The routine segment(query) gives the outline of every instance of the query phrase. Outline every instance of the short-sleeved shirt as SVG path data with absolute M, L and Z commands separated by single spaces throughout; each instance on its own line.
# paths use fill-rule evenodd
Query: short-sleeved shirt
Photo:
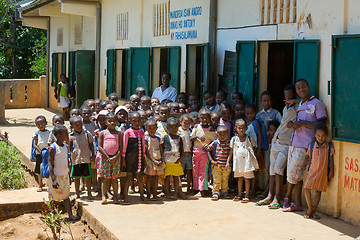
M 194 140 L 194 147 L 203 147 L 205 146 L 216 139 L 217 137 L 215 131 L 210 131 L 211 127 L 205 128 L 202 127 L 201 124 L 198 124 L 193 130 L 190 136 L 192 137 L 197 136 L 204 136 L 205 138 L 205 140 L 204 141 L 200 141 L 197 139 Z
M 268 122 L 273 120 L 277 120 L 280 123 L 282 119 L 280 112 L 275 109 L 271 108 L 267 110 L 262 110 L 256 114 L 256 119 L 262 120 L 264 123 L 267 130 L 268 127 Z
M 300 103 L 297 113 L 296 121 L 304 121 L 315 122 L 327 119 L 327 116 L 324 104 L 316 98 L 312 96 L 309 100 L 304 103 Z M 301 126 L 295 130 L 292 138 L 291 145 L 292 146 L 300 147 L 304 148 L 308 148 L 309 144 L 315 141 L 314 130 L 310 128 L 304 127 L 306 126 Z
M 93 136 L 94 134 L 94 132 L 97 128 L 96 124 L 93 122 L 89 122 L 91 123 L 85 123 L 83 124 L 85 129 L 89 131 Z
M 176 99 L 177 95 L 177 91 L 174 87 L 170 86 L 163 91 L 162 92 L 161 86 L 155 89 L 152 95 L 152 98 L 158 98 L 160 103 L 165 99 L 168 99 L 174 102 Z
M 67 89 L 68 87 L 66 83 L 60 82 L 58 84 L 60 87 L 60 96 L 63 97 L 67 97 Z
M 178 135 L 182 138 L 184 151 L 186 153 L 191 152 L 192 142 L 190 140 L 190 136 L 191 132 L 190 129 L 185 130 L 180 127 L 179 126 Z
M 41 149 L 48 147 L 48 142 L 50 134 L 51 133 L 47 130 L 43 131 L 37 131 L 37 142 L 37 146 Z M 35 133 L 33 137 L 35 137 L 36 135 Z M 38 154 L 40 154 L 39 152 Z
M 217 141 L 217 144 L 215 152 L 214 159 L 213 160 L 217 162 L 219 167 L 220 166 L 222 167 L 226 166 L 227 160 L 229 156 L 230 150 L 230 142 L 231 141 L 227 140 L 224 142 L 219 141 L 221 140 L 216 140 L 208 146 L 210 147 L 208 148 L 213 149 L 214 147 L 214 142 Z
M 83 129 L 80 133 L 74 131 L 69 135 L 75 138 L 72 143 L 72 152 L 71 156 L 72 160 L 72 165 L 77 165 L 83 163 L 90 163 L 90 158 L 92 154 L 90 147 L 94 140 L 92 134 L 86 130 Z
M 292 136 L 294 131 L 292 128 L 287 128 L 287 123 L 291 121 L 294 122 L 296 119 L 296 113 L 298 108 L 298 104 L 293 104 L 293 105 L 289 107 L 285 106 L 283 110 L 283 115 L 280 126 L 277 129 L 274 135 L 273 141 L 278 141 L 280 144 L 285 145 L 290 145 Z

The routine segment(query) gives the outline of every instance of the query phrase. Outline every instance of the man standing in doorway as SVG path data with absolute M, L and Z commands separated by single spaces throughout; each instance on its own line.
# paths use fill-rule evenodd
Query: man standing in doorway
M 162 85 L 154 90 L 152 97 L 154 98 L 158 98 L 161 104 L 164 100 L 171 100 L 173 103 L 176 99 L 177 95 L 177 91 L 174 87 L 170 86 L 171 76 L 171 74 L 167 72 L 166 72 L 161 75 L 161 77 Z

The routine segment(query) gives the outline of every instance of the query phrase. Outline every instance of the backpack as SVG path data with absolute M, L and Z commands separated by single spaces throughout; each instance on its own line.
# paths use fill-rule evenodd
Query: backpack
M 331 152 L 332 142 L 329 142 L 328 158 L 328 163 L 327 172 L 328 176 L 330 172 L 330 163 L 329 158 L 330 160 Z M 315 143 L 316 142 L 312 142 L 310 145 L 310 162 L 308 168 L 308 172 L 311 164 L 311 162 L 312 156 Z M 329 177 L 328 180 L 329 181 L 330 181 Z
M 68 95 L 71 100 L 74 100 L 76 97 L 76 89 L 75 84 L 71 84 L 73 85 L 70 85 L 67 91 Z
M 31 148 L 31 152 L 30 157 L 31 162 L 36 162 L 36 157 L 37 153 L 35 148 L 34 147 L 34 138 L 32 138 Z M 39 131 L 41 130 L 39 130 L 35 132 L 35 135 L 38 139 Z M 46 130 L 50 133 L 52 131 Z
M 262 140 L 262 144 L 261 149 L 263 150 L 267 150 L 269 147 L 268 143 L 267 138 L 266 128 L 264 122 L 261 120 L 257 119 L 253 121 L 254 129 L 257 136 L 258 134 L 258 130 L 256 126 L 257 126 L 256 122 L 258 121 L 261 129 Z
M 49 178 L 49 165 L 48 161 L 49 155 L 49 148 L 43 148 L 41 152 L 42 160 L 42 162 L 40 166 L 40 171 L 43 178 Z M 54 150 L 54 158 L 55 156 L 56 148 L 55 144 L 50 145 L 53 146 Z

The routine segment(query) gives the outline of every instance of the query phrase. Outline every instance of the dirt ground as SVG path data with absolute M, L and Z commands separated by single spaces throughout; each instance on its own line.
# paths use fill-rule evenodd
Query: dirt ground
M 13 240 L 42 240 L 53 239 L 50 229 L 40 219 L 41 213 L 31 213 L 29 214 L 25 214 L 15 218 L 10 219 L 0 222 L 0 239 Z M 70 224 L 71 231 L 75 240 L 82 239 L 93 240 L 97 238 L 91 231 L 86 224 L 85 225 L 82 221 L 78 221 Z M 67 229 L 62 229 L 61 239 L 66 240 L 72 239 Z

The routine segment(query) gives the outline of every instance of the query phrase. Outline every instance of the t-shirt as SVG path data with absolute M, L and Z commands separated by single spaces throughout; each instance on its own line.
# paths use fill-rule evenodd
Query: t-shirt
M 94 132 L 97 128 L 96 124 L 93 122 L 89 122 L 91 123 L 85 123 L 83 124 L 85 129 L 89 131 L 93 136 L 94 134 Z
M 256 119 L 262 120 L 264 123 L 267 130 L 268 128 L 268 122 L 273 120 L 277 120 L 280 123 L 282 119 L 280 112 L 275 109 L 271 108 L 265 111 L 264 109 L 257 113 L 256 115 Z
M 213 149 L 215 144 L 213 143 L 216 141 L 217 141 L 217 146 L 215 152 L 214 158 L 213 160 L 217 162 L 219 166 L 224 167 L 226 166 L 227 160 L 229 156 L 230 150 L 230 142 L 231 141 L 227 140 L 224 142 L 219 141 L 221 140 L 215 140 L 209 147 L 211 148 L 209 149 Z
M 191 152 L 192 142 L 190 140 L 190 136 L 191 132 L 190 129 L 184 130 L 183 131 L 182 127 L 179 127 L 178 134 L 182 139 L 183 143 L 184 152 L 186 153 Z
M 276 142 L 276 141 L 284 145 L 290 145 L 292 135 L 294 131 L 292 128 L 287 128 L 287 123 L 291 121 L 294 122 L 296 119 L 296 112 L 299 106 L 298 104 L 295 104 L 289 107 L 285 106 L 283 110 L 283 116 L 280 125 L 277 129 L 274 135 L 273 141 Z
M 166 122 L 162 122 L 160 120 L 157 124 L 157 128 L 158 127 L 156 132 L 156 136 L 160 137 L 161 138 L 168 134 L 168 131 L 166 127 Z
M 63 97 L 67 97 L 67 88 L 68 88 L 66 83 L 60 82 L 59 81 L 58 86 L 60 86 L 60 96 Z
M 174 87 L 170 86 L 163 91 L 162 92 L 161 86 L 155 89 L 152 95 L 152 98 L 154 98 L 154 97 L 159 99 L 160 103 L 165 99 L 168 99 L 174 102 L 176 99 L 177 94 L 177 90 Z
M 211 127 L 205 128 L 202 127 L 201 124 L 198 124 L 193 130 L 190 136 L 192 137 L 195 136 L 204 136 L 205 138 L 204 142 L 197 139 L 194 140 L 194 147 L 203 147 L 205 146 L 216 139 L 217 137 L 215 131 L 210 131 Z
M 51 133 L 47 130 L 43 131 L 37 131 L 37 146 L 41 149 L 48 147 L 48 143 L 50 134 Z M 33 139 L 36 135 L 34 133 Z M 39 154 L 40 154 L 42 153 L 36 152 Z
M 309 100 L 303 103 L 301 102 L 297 111 L 296 121 L 303 121 L 316 122 L 322 120 L 327 119 L 327 116 L 324 104 L 316 98 L 312 96 Z M 304 127 L 306 126 L 301 126 L 295 130 L 291 142 L 291 146 L 295 146 L 304 148 L 308 148 L 309 144 L 315 141 L 314 130 L 310 128 Z
M 80 133 L 73 131 L 70 135 L 70 136 L 76 138 L 71 142 L 72 148 L 71 152 L 72 151 L 71 155 L 72 161 L 72 165 L 77 165 L 83 163 L 90 163 L 90 158 L 92 154 L 90 147 L 94 140 L 92 134 L 86 130 L 83 129 Z

